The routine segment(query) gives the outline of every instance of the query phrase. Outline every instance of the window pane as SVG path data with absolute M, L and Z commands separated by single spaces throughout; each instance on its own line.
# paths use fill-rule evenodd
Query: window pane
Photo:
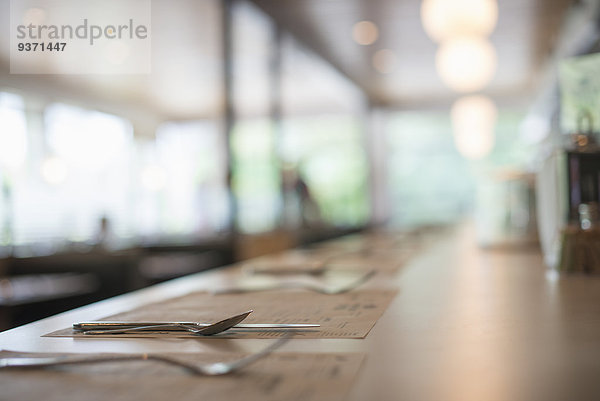
M 15 192 L 19 187 L 19 182 L 26 173 L 26 161 L 28 149 L 27 130 L 23 101 L 20 96 L 12 94 L 0 92 L 0 246 L 13 244 L 14 240 L 13 215 Z
M 24 166 L 27 150 L 27 134 L 25 116 L 23 102 L 20 96 L 12 94 L 0 92 L 0 172 L 3 172 L 7 179 L 9 175 L 18 173 Z
M 356 117 L 345 115 L 322 115 L 316 116 L 289 118 L 285 120 L 283 131 L 282 150 L 286 161 L 297 170 L 298 174 L 306 183 L 318 207 L 321 219 L 326 223 L 342 226 L 350 226 L 364 223 L 368 217 L 368 197 L 366 185 L 367 172 L 366 157 L 362 142 L 361 124 Z
M 504 169 L 524 169 L 532 153 L 531 145 L 527 145 L 519 137 L 518 125 L 522 118 L 520 114 L 507 111 L 500 113 L 495 127 L 496 142 L 492 151 L 486 158 L 475 162 L 463 158 L 456 149 L 449 114 L 445 112 L 422 112 L 400 112 L 390 114 L 387 129 L 390 150 L 389 175 L 393 209 L 393 223 L 405 226 L 425 224 L 447 223 L 457 221 L 474 210 L 475 206 L 477 188 L 487 186 L 494 181 L 494 176 Z M 497 198 L 491 203 L 487 200 L 477 207 L 493 212 L 502 208 L 502 199 Z
M 279 185 L 280 181 L 278 165 L 274 155 L 274 139 L 270 120 L 266 118 L 246 120 L 237 124 L 232 134 L 231 143 L 232 151 L 235 156 L 234 172 L 232 185 L 237 197 L 238 217 L 239 229 L 244 232 L 258 232 L 271 230 L 277 226 L 280 207 Z
M 132 235 L 131 212 L 131 155 L 132 131 L 130 125 L 124 120 L 115 116 L 60 104 L 55 104 L 48 107 L 45 114 L 46 136 L 46 150 L 44 158 L 35 162 L 36 170 L 27 179 L 20 182 L 14 193 L 14 219 L 15 243 L 19 244 L 66 239 L 72 241 L 96 241 L 100 228 L 101 220 L 104 216 L 110 223 L 111 230 L 116 236 L 124 238 Z
M 404 112 L 391 115 L 388 127 L 390 150 L 389 174 L 392 200 L 392 219 L 395 224 L 406 226 L 454 221 L 458 219 L 471 209 L 473 202 L 474 178 L 468 163 L 455 149 L 448 112 Z
M 319 211 L 307 210 L 300 200 L 286 201 L 285 216 L 301 214 L 300 219 L 304 224 L 315 224 L 315 215 L 323 223 L 340 226 L 350 226 L 362 224 L 368 220 L 369 210 L 367 187 L 367 176 L 368 170 L 363 128 L 360 118 L 364 115 L 363 110 L 364 98 L 359 90 L 324 61 L 305 49 L 287 35 L 283 43 L 283 73 L 282 92 L 283 121 L 281 147 L 281 157 L 288 168 L 305 183 Z
M 162 233 L 180 235 L 213 233 L 226 228 L 228 215 L 227 202 L 227 194 L 225 186 L 225 160 L 223 138 L 216 123 L 212 122 L 187 122 L 185 123 L 166 123 L 159 128 L 156 140 L 158 162 L 164 169 L 168 178 L 162 195 L 161 224 Z

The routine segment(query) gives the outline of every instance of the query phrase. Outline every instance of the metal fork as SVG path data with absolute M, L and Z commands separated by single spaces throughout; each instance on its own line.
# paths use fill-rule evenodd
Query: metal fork
M 227 362 L 221 362 L 199 365 L 184 362 L 167 356 L 149 354 L 114 356 L 100 356 L 92 358 L 65 359 L 65 356 L 57 357 L 16 357 L 0 358 L 0 369 L 6 369 L 11 368 L 15 369 L 38 368 L 42 368 L 69 365 L 108 363 L 127 361 L 152 360 L 180 367 L 195 375 L 202 376 L 215 376 L 228 374 L 241 369 L 268 355 L 288 341 L 291 335 L 286 335 L 262 350 L 239 359 Z
M 96 335 L 99 334 L 120 334 L 141 331 L 165 329 L 172 328 L 180 328 L 198 335 L 208 336 L 220 333 L 227 330 L 236 325 L 246 318 L 246 317 L 254 311 L 250 310 L 241 314 L 233 316 L 215 323 L 202 327 L 198 327 L 182 323 L 176 323 L 160 324 L 127 328 L 92 330 L 83 331 L 84 334 Z

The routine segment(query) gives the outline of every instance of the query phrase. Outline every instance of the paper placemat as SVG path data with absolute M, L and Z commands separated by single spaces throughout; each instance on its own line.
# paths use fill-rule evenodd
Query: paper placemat
M 369 252 L 340 254 L 330 259 L 327 266 L 332 269 L 355 269 L 374 270 L 380 273 L 384 273 L 391 274 L 395 273 L 415 254 L 415 250 L 402 250 L 400 251 L 377 251 Z
M 340 401 L 344 399 L 352 384 L 363 359 L 362 354 L 274 353 L 240 371 L 229 375 L 210 377 L 192 375 L 181 368 L 150 360 L 73 365 L 49 369 L 16 370 L 12 369 L 0 370 L 1 399 L 6 401 L 19 400 L 70 401 L 142 400 L 147 401 L 161 400 L 188 401 L 207 400 L 250 401 L 255 400 Z M 206 363 L 235 359 L 242 356 L 234 354 L 164 354 L 187 362 Z M 2 351 L 0 357 L 77 356 L 73 354 L 33 354 Z
M 415 249 L 382 250 L 370 248 L 361 251 L 311 250 L 294 250 L 279 254 L 265 256 L 249 260 L 240 264 L 243 271 L 260 273 L 263 269 L 275 272 L 296 271 L 302 270 L 306 272 L 316 271 L 324 266 L 329 270 L 350 270 L 369 271 L 373 270 L 382 273 L 396 273 L 415 253 Z
M 197 292 L 162 302 L 149 304 L 131 311 L 106 317 L 100 320 L 119 321 L 181 321 L 214 322 L 250 309 L 255 310 L 243 323 L 310 323 L 321 324 L 319 328 L 296 332 L 295 338 L 364 338 L 369 332 L 397 293 L 397 289 L 373 289 L 366 288 L 335 295 L 327 295 L 304 290 L 280 290 L 235 294 L 214 295 L 204 292 Z M 104 335 L 101 337 L 184 337 L 205 338 L 270 338 L 282 336 L 283 332 L 275 330 L 257 331 L 231 329 L 223 333 L 213 336 L 196 336 L 190 333 L 176 332 L 120 334 Z M 102 336 L 96 335 L 86 335 L 67 328 L 45 335 L 52 337 L 72 337 L 95 338 Z

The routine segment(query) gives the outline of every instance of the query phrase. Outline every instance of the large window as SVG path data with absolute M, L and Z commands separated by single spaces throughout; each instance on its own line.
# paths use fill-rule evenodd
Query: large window
M 52 252 L 69 243 L 94 245 L 101 241 L 110 248 L 127 246 L 142 239 L 160 240 L 170 237 L 181 239 L 213 234 L 226 228 L 229 213 L 225 171 L 225 140 L 218 123 L 211 121 L 173 122 L 162 124 L 153 137 L 134 137 L 132 125 L 121 117 L 60 103 L 50 104 L 42 110 L 26 112 L 22 98 L 2 93 L 0 100 L 0 175 L 2 186 L 0 201 L 1 230 L 0 240 L 2 245 L 18 245 L 21 255 Z
M 14 234 L 12 225 L 14 202 L 14 193 L 17 188 L 22 177 L 27 174 L 26 158 L 28 149 L 27 128 L 23 100 L 20 96 L 12 94 L 0 92 L 0 246 L 5 246 L 14 243 Z
M 325 115 L 290 118 L 285 120 L 282 147 L 284 157 L 290 167 L 296 170 L 296 174 L 306 183 L 317 206 L 319 216 L 302 216 L 311 219 L 319 218 L 322 223 L 340 226 L 353 226 L 363 224 L 368 219 L 367 165 L 360 122 L 351 116 L 331 114 Z
M 272 230 L 278 226 L 280 213 L 280 187 L 279 164 L 274 152 L 276 139 L 272 127 L 272 122 L 267 117 L 243 120 L 237 123 L 231 137 L 231 144 L 232 152 L 235 156 L 234 172 L 232 184 L 237 198 L 238 218 L 238 227 L 241 231 L 250 233 L 267 231 Z
M 390 112 L 386 129 L 389 153 L 389 184 L 392 201 L 392 220 L 395 225 L 408 226 L 457 222 L 476 209 L 486 214 L 492 214 L 503 209 L 503 198 L 488 189 L 497 187 L 498 177 L 507 170 L 525 171 L 532 154 L 531 145 L 527 145 L 519 137 L 519 123 L 523 117 L 519 114 L 506 111 L 500 113 L 495 129 L 496 133 L 496 142 L 491 153 L 483 159 L 475 161 L 469 161 L 459 154 L 455 147 L 449 113 L 441 111 Z
M 275 23 L 251 1 L 231 2 L 230 60 L 223 61 L 222 1 L 153 2 L 153 30 L 152 74 L 141 76 L 72 76 L 71 89 L 61 86 L 60 79 L 47 82 L 53 94 L 64 93 L 64 101 L 30 92 L 25 101 L 16 95 L 0 94 L 0 244 L 29 247 L 32 253 L 50 253 L 68 244 L 84 250 L 102 241 L 110 248 L 164 240 L 186 241 L 229 228 L 232 216 L 243 233 L 267 232 L 283 227 L 296 229 L 305 224 L 353 227 L 369 220 L 368 167 L 363 126 L 364 94 L 339 72 L 283 32 L 278 32 Z M 224 99 L 223 73 L 231 67 L 231 99 Z M 233 119 L 222 124 L 225 100 L 231 100 Z M 181 30 L 168 29 L 174 19 L 181 22 Z M 229 182 L 233 193 L 226 191 Z
M 31 163 L 34 169 L 15 186 L 13 211 L 15 243 L 19 244 L 65 240 L 79 242 L 94 241 L 99 234 L 103 218 L 111 223 L 111 229 L 117 236 L 128 237 L 133 235 L 131 217 L 131 151 L 133 136 L 131 126 L 124 120 L 114 116 L 61 104 L 52 104 L 45 111 L 41 151 L 37 154 L 31 154 Z M 35 138 L 35 132 L 30 132 L 31 138 Z
M 13 94 L 0 92 L 0 164 L 5 179 L 10 179 L 10 175 L 20 174 L 25 166 L 27 147 L 26 125 L 23 100 L 20 96 Z
M 390 153 L 389 174 L 392 202 L 392 219 L 395 224 L 409 226 L 450 222 L 459 219 L 472 209 L 475 177 L 468 162 L 455 149 L 448 112 L 403 112 L 390 115 L 387 128 Z
M 286 35 L 282 50 L 282 97 L 283 121 L 280 154 L 285 166 L 293 172 L 297 179 L 304 181 L 318 210 L 308 210 L 292 200 L 286 199 L 286 214 L 294 214 L 295 207 L 301 219 L 310 224 L 317 223 L 341 226 L 355 226 L 366 222 L 369 216 L 369 197 L 367 185 L 368 170 L 363 121 L 364 113 L 364 101 L 362 93 L 337 71 L 303 47 L 290 37 Z
M 166 123 L 161 126 L 157 132 L 155 145 L 156 151 L 156 162 L 164 172 L 167 178 L 161 187 L 160 200 L 160 214 L 159 232 L 176 236 L 209 234 L 226 228 L 228 217 L 228 197 L 225 185 L 225 148 L 224 137 L 215 122 L 200 122 Z M 152 163 L 144 166 L 147 178 L 152 179 Z M 150 181 L 144 190 L 151 194 L 154 188 Z

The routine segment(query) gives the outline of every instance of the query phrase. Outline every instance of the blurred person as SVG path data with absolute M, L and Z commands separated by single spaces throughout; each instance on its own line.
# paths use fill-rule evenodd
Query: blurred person
M 282 183 L 284 198 L 284 210 L 283 215 L 284 225 L 294 225 L 304 227 L 310 227 L 320 224 L 321 220 L 321 215 L 319 206 L 312 194 L 309 186 L 300 174 L 298 169 L 288 167 L 283 169 L 282 174 Z

